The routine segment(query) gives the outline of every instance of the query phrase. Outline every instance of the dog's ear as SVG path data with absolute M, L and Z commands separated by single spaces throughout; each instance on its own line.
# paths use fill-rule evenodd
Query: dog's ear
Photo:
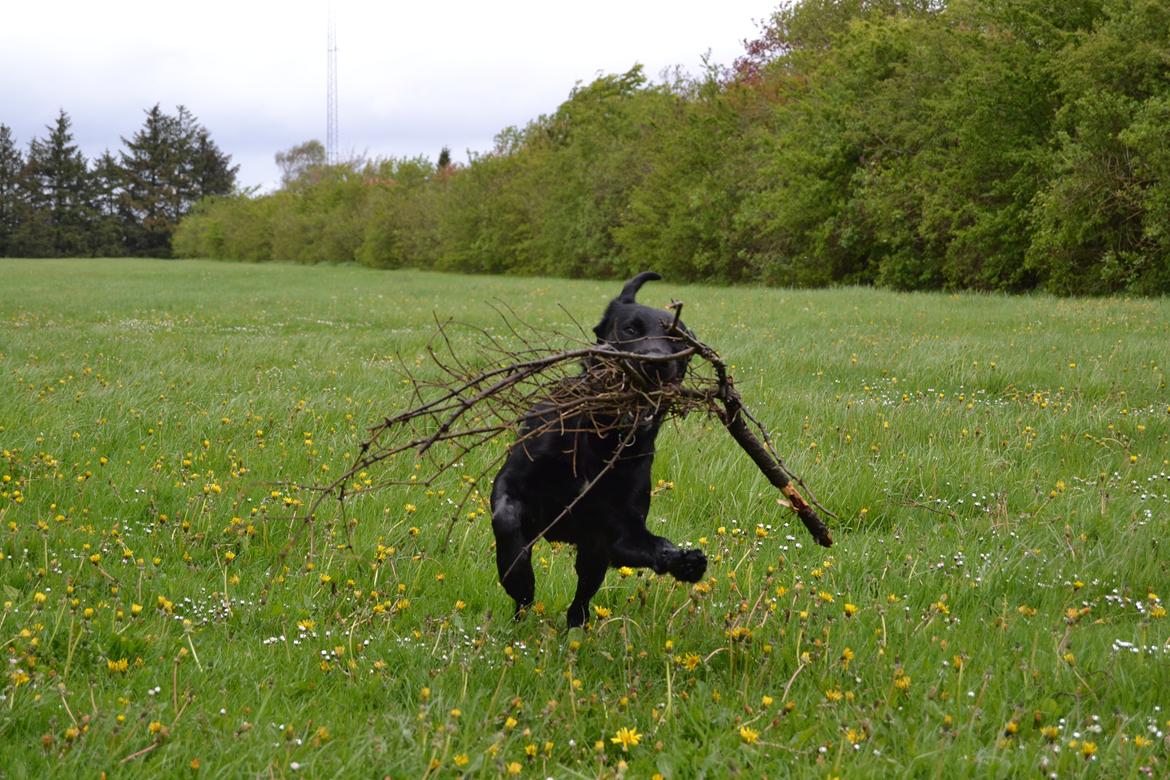
M 623 303 L 635 303 L 637 293 L 642 285 L 648 281 L 659 280 L 663 278 L 656 272 L 648 271 L 639 274 L 626 283 L 617 299 L 619 301 Z

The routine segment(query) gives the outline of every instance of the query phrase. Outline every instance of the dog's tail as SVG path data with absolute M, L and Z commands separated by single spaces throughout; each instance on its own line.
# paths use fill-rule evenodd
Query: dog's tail
M 627 282 L 619 295 L 618 300 L 623 303 L 632 303 L 636 302 L 636 295 L 640 288 L 645 282 L 662 279 L 661 275 L 652 271 L 647 271 L 639 274 Z

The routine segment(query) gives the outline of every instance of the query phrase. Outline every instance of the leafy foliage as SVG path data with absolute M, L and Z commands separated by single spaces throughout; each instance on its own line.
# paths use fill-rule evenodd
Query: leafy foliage
M 275 231 L 301 231 L 287 248 L 275 241 L 271 258 L 304 261 L 355 259 L 376 266 L 617 278 L 649 266 L 681 279 L 794 285 L 876 284 L 897 289 L 1048 290 L 1059 293 L 1170 292 L 1170 160 L 1163 138 L 1170 107 L 1170 5 L 1163 0 L 952 0 L 804 0 L 779 8 L 731 69 L 708 66 L 698 78 L 668 74 L 652 83 L 638 67 L 576 86 L 555 113 L 500 132 L 494 149 L 460 164 L 407 161 L 347 164 L 326 177 L 323 162 L 270 196 Z M 234 199 L 202 212 L 201 219 L 227 223 Z M 183 254 L 226 257 L 200 242 L 183 242 Z M 350 232 L 354 250 L 323 237 L 338 229 Z M 305 194 L 308 181 L 333 193 Z

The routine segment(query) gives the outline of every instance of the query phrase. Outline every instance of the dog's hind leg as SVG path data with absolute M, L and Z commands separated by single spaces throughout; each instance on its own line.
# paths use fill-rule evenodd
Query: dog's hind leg
M 515 600 L 515 617 L 520 617 L 521 611 L 532 604 L 534 597 L 534 574 L 531 563 L 530 539 L 525 536 L 521 517 L 522 507 L 518 502 L 505 495 L 493 502 L 492 513 L 492 525 L 496 543 L 496 556 L 499 578 L 505 590 Z
M 698 549 L 682 550 L 667 539 L 653 534 L 643 528 L 635 532 L 626 534 L 613 542 L 610 548 L 611 558 L 615 566 L 625 566 L 650 568 L 658 574 L 669 573 L 677 579 L 687 582 L 697 582 L 705 572 L 707 564 L 706 556 Z
M 575 566 L 578 579 L 575 597 L 568 609 L 567 622 L 569 628 L 583 625 L 588 619 L 589 602 L 599 589 L 604 579 L 609 563 L 608 557 L 604 550 L 578 547 Z

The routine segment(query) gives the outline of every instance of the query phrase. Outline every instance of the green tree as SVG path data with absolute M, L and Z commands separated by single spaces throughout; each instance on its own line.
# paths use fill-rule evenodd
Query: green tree
M 12 256 L 15 252 L 15 239 L 23 206 L 23 195 L 20 183 L 24 160 L 16 144 L 10 128 L 0 123 L 0 256 Z
M 91 249 L 94 256 L 117 256 L 125 253 L 124 217 L 121 206 L 122 202 L 123 173 L 116 158 L 107 150 L 94 161 L 89 174 L 89 215 Z
M 1052 63 L 1061 102 L 1057 115 L 1052 177 L 1036 203 L 1036 237 L 1028 260 L 1054 292 L 1098 294 L 1126 290 L 1145 293 L 1170 292 L 1170 159 L 1166 151 L 1166 122 L 1170 112 L 1170 4 L 1160 0 L 1105 0 L 1101 20 L 1090 29 L 1080 32 Z
M 275 154 L 275 161 L 281 172 L 281 186 L 287 189 L 300 184 L 311 184 L 322 176 L 328 164 L 326 149 L 320 141 L 313 139 Z
M 179 106 L 175 115 L 167 115 L 157 104 L 147 111 L 143 126 L 130 139 L 122 138 L 125 149 L 119 154 L 124 183 L 122 209 L 127 218 L 126 230 L 127 248 L 132 254 L 152 256 L 169 256 L 171 235 L 180 220 L 200 198 L 231 193 L 239 166 L 230 166 L 230 156 L 223 154 L 211 140 L 210 135 L 184 106 Z
M 35 256 L 76 256 L 89 254 L 88 229 L 88 179 L 85 159 L 73 142 L 70 117 L 61 109 L 54 124 L 46 128 L 49 132 L 45 139 L 33 139 L 30 144 L 22 182 L 28 207 L 20 228 L 22 252 Z

